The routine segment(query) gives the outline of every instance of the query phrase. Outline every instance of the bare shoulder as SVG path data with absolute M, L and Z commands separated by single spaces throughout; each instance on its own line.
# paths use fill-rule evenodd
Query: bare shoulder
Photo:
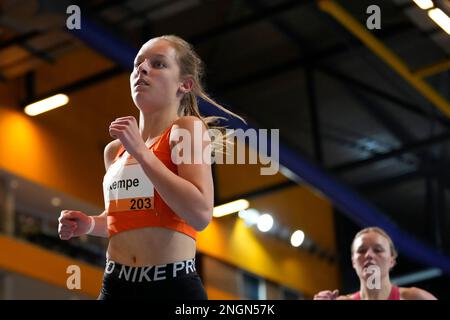
M 107 170 L 114 160 L 121 145 L 121 143 L 119 139 L 117 139 L 110 142 L 105 146 L 104 151 L 104 157 L 105 169 Z
M 195 116 L 184 116 L 179 118 L 174 122 L 174 126 L 175 126 L 188 129 L 193 128 L 196 124 L 196 123 L 200 124 L 202 128 L 205 128 L 205 126 L 202 120 L 199 118 Z
M 411 287 L 409 288 L 400 288 L 400 296 L 402 300 L 437 300 L 437 298 L 433 295 L 427 291 L 416 287 Z
M 170 135 L 170 140 L 172 146 L 179 142 L 181 138 L 184 138 L 184 134 L 188 131 L 191 139 L 194 139 L 196 135 L 200 134 L 199 138 L 203 141 L 209 141 L 209 135 L 205 134 L 208 129 L 204 123 L 201 119 L 195 116 L 184 116 L 177 119 L 173 124 L 173 129 Z M 178 132 L 177 129 L 184 129 Z

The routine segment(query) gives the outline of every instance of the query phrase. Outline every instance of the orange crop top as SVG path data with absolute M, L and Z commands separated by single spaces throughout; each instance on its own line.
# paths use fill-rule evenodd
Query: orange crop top
M 162 227 L 177 231 L 196 239 L 196 230 L 177 215 L 163 200 L 143 170 L 140 164 L 126 152 L 124 147 L 121 146 L 113 163 L 109 168 L 106 173 L 103 180 L 103 186 L 108 231 L 110 237 L 118 233 L 129 230 L 146 227 Z M 171 152 L 169 139 L 172 126 L 170 126 L 149 148 L 166 167 L 176 174 L 178 174 L 177 167 L 171 160 Z

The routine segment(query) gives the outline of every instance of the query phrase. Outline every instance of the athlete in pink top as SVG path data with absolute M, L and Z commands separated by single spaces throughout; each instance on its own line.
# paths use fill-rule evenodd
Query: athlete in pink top
M 314 296 L 314 300 L 437 300 L 432 294 L 424 290 L 415 287 L 407 288 L 398 287 L 392 284 L 389 277 L 389 272 L 396 262 L 397 253 L 390 237 L 381 229 L 377 227 L 369 227 L 358 232 L 353 241 L 351 248 L 351 254 L 352 264 L 360 280 L 360 290 L 355 293 L 347 295 L 339 295 L 339 290 L 329 291 L 331 290 L 322 291 Z
M 385 300 L 401 300 L 400 297 L 400 288 L 392 284 L 390 293 L 387 299 Z M 352 295 L 352 300 L 361 300 L 361 295 L 360 290 Z

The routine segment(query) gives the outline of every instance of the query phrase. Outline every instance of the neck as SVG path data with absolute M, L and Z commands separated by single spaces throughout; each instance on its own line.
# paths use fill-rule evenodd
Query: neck
M 177 109 L 170 108 L 165 109 L 167 110 L 150 113 L 146 113 L 140 112 L 139 125 L 139 129 L 142 137 L 145 142 L 147 142 L 158 136 L 174 121 L 178 118 L 177 112 L 172 111 Z
M 380 285 L 380 289 L 374 288 L 370 288 L 366 285 L 367 281 L 368 280 L 362 279 L 360 281 L 360 290 L 361 300 L 387 300 L 390 294 L 392 288 L 392 284 L 390 282 L 389 277 L 386 277 L 381 279 Z

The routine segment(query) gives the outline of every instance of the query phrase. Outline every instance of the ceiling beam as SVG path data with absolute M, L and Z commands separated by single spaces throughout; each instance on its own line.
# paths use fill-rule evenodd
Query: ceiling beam
M 21 105 L 24 106 L 32 102 L 46 98 L 54 95 L 58 93 L 72 93 L 91 86 L 98 84 L 102 82 L 125 72 L 123 68 L 119 66 L 115 66 L 108 69 L 99 72 L 93 75 L 84 78 L 65 86 L 54 89 L 51 91 L 37 95 L 39 96 L 30 97 L 22 101 Z
M 354 18 L 341 6 L 332 0 L 318 0 L 318 5 L 322 10 L 330 15 L 370 49 L 389 66 L 396 72 L 419 93 L 439 109 L 450 118 L 450 103 L 443 97 L 432 87 L 422 79 L 415 76 L 407 65 L 392 51 L 373 35 Z
M 378 154 L 372 157 L 365 159 L 353 161 L 346 162 L 329 168 L 333 173 L 340 174 L 348 172 L 364 166 L 370 165 L 380 161 L 396 157 L 400 157 L 408 153 L 413 153 L 421 151 L 434 145 L 440 143 L 450 140 L 450 132 L 446 132 L 441 134 L 425 139 L 406 144 L 399 148 L 396 148 L 388 152 Z
M 267 186 L 236 195 L 222 199 L 218 199 L 217 204 L 214 205 L 219 205 L 227 203 L 241 199 L 248 199 L 248 200 L 267 195 L 275 193 L 294 186 L 298 186 L 298 183 L 291 180 Z

